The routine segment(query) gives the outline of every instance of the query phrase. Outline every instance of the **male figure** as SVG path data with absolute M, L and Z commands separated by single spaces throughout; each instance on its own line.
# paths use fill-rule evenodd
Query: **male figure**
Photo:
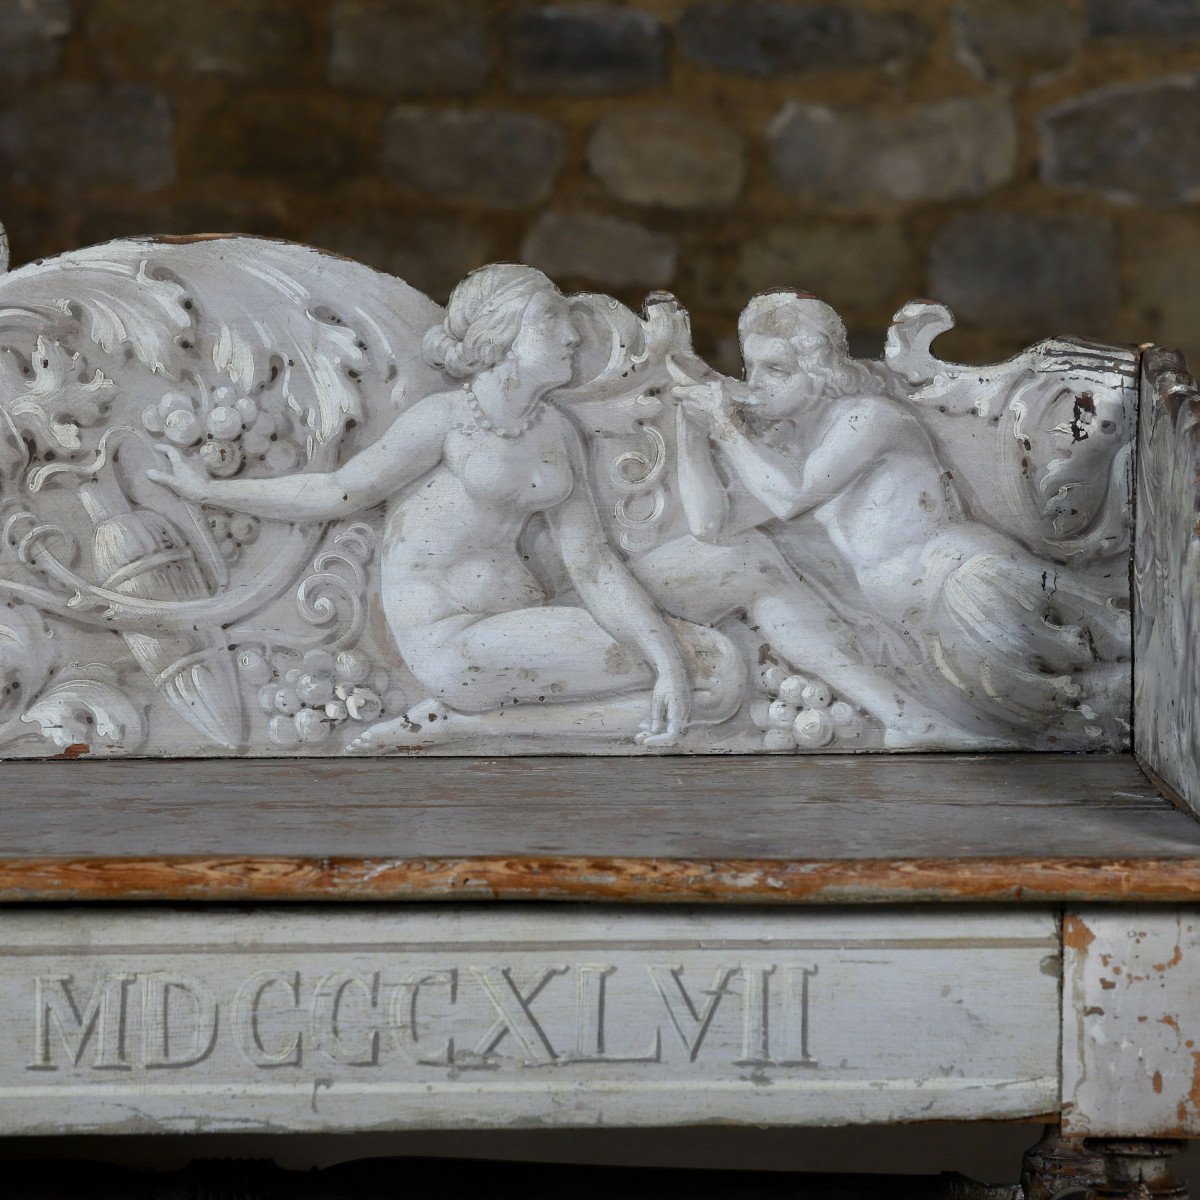
M 706 425 L 725 468 L 781 525 L 773 531 L 789 549 L 786 560 L 772 540 L 757 532 L 731 532 L 709 547 L 685 538 L 662 546 L 634 564 L 634 570 L 671 611 L 740 606 L 778 654 L 801 670 L 812 670 L 884 723 L 886 745 L 1027 744 L 1063 727 L 1063 741 L 1097 739 L 1105 731 L 1087 723 L 1093 710 L 1110 711 L 1125 674 L 1121 664 L 1098 661 L 1097 647 L 1119 641 L 1120 614 L 1108 615 L 1104 598 L 1088 580 L 1035 557 L 1017 542 L 967 514 L 925 427 L 909 406 L 888 395 L 883 379 L 848 354 L 844 327 L 834 311 L 813 297 L 781 292 L 755 298 L 738 322 L 748 382 L 689 379 L 684 371 L 674 393 L 688 417 Z M 860 632 L 886 630 L 908 660 L 897 664 L 867 654 Z M 832 595 L 821 596 L 787 561 L 827 566 Z M 857 625 L 838 622 L 843 601 L 856 610 Z M 1057 574 L 1057 591 L 1043 587 L 1047 574 Z
M 777 656 L 797 671 L 820 677 L 840 696 L 866 710 L 882 724 L 888 747 L 979 745 L 979 732 L 968 732 L 913 696 L 903 668 L 919 660 L 919 651 L 901 635 L 869 624 L 865 605 L 836 545 L 817 522 L 803 522 L 780 532 L 793 543 L 791 561 L 805 564 L 799 572 L 768 535 L 754 526 L 784 517 L 804 470 L 803 453 L 812 441 L 801 429 L 815 419 L 827 389 L 880 393 L 882 384 L 866 367 L 849 358 L 840 319 L 825 305 L 791 295 L 759 297 L 744 312 L 739 326 L 747 372 L 746 384 L 718 377 L 698 363 L 672 365 L 679 382 L 673 393 L 692 426 L 679 440 L 681 492 L 685 511 L 706 514 L 705 527 L 630 560 L 634 573 L 670 613 L 701 624 L 713 624 L 740 610 Z M 713 471 L 688 460 L 707 451 L 693 436 L 700 429 L 715 446 L 719 465 L 727 479 L 739 481 L 754 499 L 756 511 L 715 528 L 710 516 L 723 507 L 695 493 L 713 479 Z M 799 304 L 808 318 L 771 329 L 770 313 Z

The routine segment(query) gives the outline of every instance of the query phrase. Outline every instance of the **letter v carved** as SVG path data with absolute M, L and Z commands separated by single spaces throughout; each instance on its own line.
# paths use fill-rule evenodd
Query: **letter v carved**
M 689 1061 L 695 1061 L 722 998 L 727 993 L 729 982 L 739 968 L 716 968 L 710 988 L 703 993 L 708 998 L 702 1010 L 698 1010 L 682 979 L 683 967 L 648 965 L 647 969 L 655 986 L 665 1005 L 672 1024 L 689 1056 Z

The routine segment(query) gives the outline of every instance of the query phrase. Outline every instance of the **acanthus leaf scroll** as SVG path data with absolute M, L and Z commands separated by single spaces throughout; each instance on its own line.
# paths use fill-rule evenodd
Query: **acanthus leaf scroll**
M 0 651 L 5 669 L 0 754 L 26 758 L 82 747 L 93 754 L 612 753 L 985 748 L 1112 749 L 1126 746 L 1130 678 L 1128 587 L 1133 354 L 1062 340 L 1044 342 L 1009 362 L 981 368 L 939 361 L 930 342 L 952 322 L 945 308 L 918 301 L 899 311 L 881 362 L 852 359 L 836 312 L 801 292 L 756 296 L 739 321 L 744 377 L 722 376 L 694 352 L 686 310 L 670 295 L 654 293 L 640 316 L 605 295 L 565 296 L 532 268 L 499 264 L 469 275 L 444 309 L 399 280 L 303 246 L 236 237 L 117 241 L 0 275 Z

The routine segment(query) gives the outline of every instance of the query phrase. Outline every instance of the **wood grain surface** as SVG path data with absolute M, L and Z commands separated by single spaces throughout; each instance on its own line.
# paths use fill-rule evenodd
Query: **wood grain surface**
M 300 900 L 559 899 L 584 901 L 814 903 L 952 900 L 1193 900 L 1200 896 L 1200 825 L 1160 797 L 1130 756 L 1001 755 L 620 760 L 557 758 L 470 760 L 103 762 L 8 763 L 3 767 L 8 801 L 0 818 L 0 900 Z

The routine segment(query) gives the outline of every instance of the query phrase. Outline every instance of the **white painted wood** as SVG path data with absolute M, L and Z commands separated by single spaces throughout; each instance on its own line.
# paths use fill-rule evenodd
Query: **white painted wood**
M 1057 1102 L 1058 944 L 1056 917 L 1044 910 L 831 910 L 800 915 L 783 911 L 508 907 L 355 909 L 12 911 L 0 927 L 0 1133 L 18 1133 L 650 1125 L 720 1122 L 809 1125 L 1028 1116 L 1052 1110 Z
M 1200 1136 L 1200 909 L 1193 907 L 1084 906 L 1067 913 L 1064 921 L 1063 1070 L 1062 1116 L 1065 1133 L 1088 1136 L 1189 1138 Z
M 998 367 L 957 367 L 932 357 L 928 341 L 951 323 L 941 306 L 915 302 L 898 313 L 883 363 L 851 360 L 842 323 L 826 304 L 788 292 L 754 298 L 740 319 L 746 380 L 722 378 L 692 352 L 686 314 L 671 297 L 653 295 L 642 318 L 603 295 L 562 296 L 541 273 L 511 264 L 480 269 L 461 283 L 445 311 L 398 280 L 301 246 L 233 238 L 121 241 L 31 264 L 0 278 L 0 670 L 0 754 L 33 758 L 66 749 L 120 755 L 601 752 L 913 748 L 1119 748 L 1127 742 L 1129 477 L 1134 361 L 1130 352 L 1051 340 Z

